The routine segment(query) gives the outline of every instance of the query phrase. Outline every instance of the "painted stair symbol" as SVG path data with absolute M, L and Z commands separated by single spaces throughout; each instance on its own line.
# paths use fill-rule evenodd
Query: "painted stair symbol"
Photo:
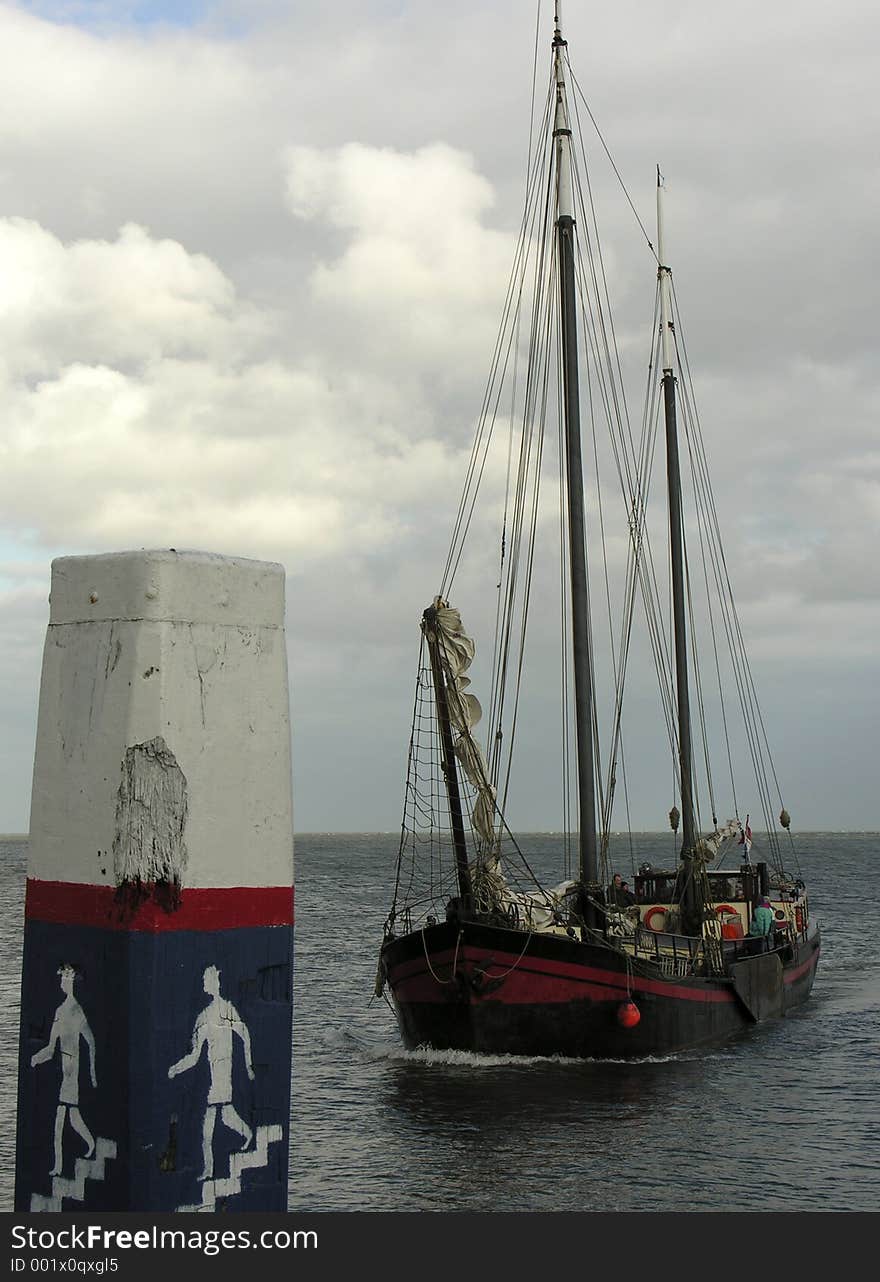
M 281 1124 L 257 1126 L 254 1147 L 250 1151 L 233 1153 L 230 1157 L 230 1171 L 228 1177 L 202 1181 L 202 1200 L 200 1204 L 180 1206 L 176 1209 L 181 1212 L 214 1212 L 218 1198 L 231 1197 L 241 1192 L 241 1178 L 244 1170 L 264 1167 L 268 1165 L 268 1147 L 270 1143 L 281 1141 L 283 1136 Z
M 99 1137 L 96 1142 L 96 1149 L 92 1158 L 76 1158 L 74 1177 L 69 1179 L 56 1175 L 52 1179 L 52 1193 L 48 1196 L 36 1193 L 32 1194 L 30 1208 L 31 1212 L 61 1212 L 63 1199 L 83 1202 L 85 1195 L 85 1182 L 89 1179 L 102 1182 L 105 1178 L 105 1162 L 116 1158 L 117 1150 L 115 1142 Z

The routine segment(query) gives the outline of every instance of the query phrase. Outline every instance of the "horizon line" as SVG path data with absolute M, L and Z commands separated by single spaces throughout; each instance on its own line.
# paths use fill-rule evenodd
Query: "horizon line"
M 347 828 L 333 829 L 317 828 L 294 831 L 294 838 L 317 836 L 390 836 L 399 834 L 400 829 L 377 829 Z M 796 836 L 848 834 L 853 835 L 880 836 L 880 829 L 846 828 L 806 828 L 791 834 L 792 838 Z M 577 836 L 577 830 L 537 828 L 516 830 L 515 836 Z M 667 836 L 669 829 L 612 829 L 610 836 Z M 30 834 L 26 832 L 0 832 L 0 842 L 30 841 Z M 766 835 L 767 829 L 753 829 L 753 835 Z

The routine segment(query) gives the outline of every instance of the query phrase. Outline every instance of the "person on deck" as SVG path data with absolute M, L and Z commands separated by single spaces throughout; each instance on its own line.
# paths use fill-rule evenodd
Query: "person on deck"
M 614 874 L 612 882 L 608 888 L 607 897 L 607 902 L 610 907 L 626 908 L 636 903 L 635 897 L 623 881 L 621 874 Z
M 748 933 L 750 937 L 768 937 L 775 922 L 774 913 L 770 906 L 770 902 L 767 896 L 761 895 L 758 900 L 757 906 L 754 910 Z

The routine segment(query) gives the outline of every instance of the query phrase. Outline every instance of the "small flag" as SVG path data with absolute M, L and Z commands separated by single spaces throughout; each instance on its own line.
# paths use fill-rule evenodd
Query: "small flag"
M 749 863 L 749 858 L 752 842 L 752 833 L 749 824 L 750 815 L 747 815 L 744 829 L 741 829 L 741 834 L 738 845 L 744 845 L 744 853 L 745 861 Z

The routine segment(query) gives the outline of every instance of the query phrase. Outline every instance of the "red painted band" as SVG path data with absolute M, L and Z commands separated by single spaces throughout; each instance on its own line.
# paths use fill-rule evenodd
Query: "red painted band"
M 558 1006 L 580 1001 L 621 1003 L 627 999 L 626 987 L 606 987 L 586 980 L 576 981 L 525 972 L 519 969 L 504 981 L 499 990 L 486 992 L 471 989 L 468 997 L 469 1003 L 475 1005 L 488 1003 L 506 1006 L 527 1005 Z M 458 995 L 457 985 L 440 987 L 428 972 L 397 980 L 392 972 L 390 983 L 395 999 L 402 1004 L 444 1004 Z
M 590 985 L 605 989 L 602 1000 L 610 990 L 616 1000 L 630 991 L 702 1003 L 731 1002 L 736 999 L 728 984 L 720 980 L 717 987 L 707 988 L 704 980 L 695 981 L 694 986 L 632 975 L 628 987 L 625 974 L 592 966 L 558 962 L 530 955 L 518 960 L 515 955 L 467 945 L 458 952 L 457 967 L 480 963 L 487 980 L 507 972 L 503 987 L 485 995 L 484 1000 L 517 1001 L 570 1001 L 575 988 Z M 394 989 L 411 978 L 430 976 L 424 957 L 417 957 L 392 969 L 388 979 Z M 456 951 L 449 949 L 431 957 L 431 965 L 441 981 L 450 979 Z M 438 1000 L 444 1000 L 436 979 L 430 977 Z M 541 984 L 540 998 L 533 997 L 531 991 L 536 983 Z M 549 981 L 551 986 L 545 990 L 543 985 Z
M 808 971 L 817 964 L 819 955 L 818 947 L 800 966 L 788 972 L 784 972 L 784 983 L 789 984 L 794 983 L 799 979 Z
M 183 888 L 178 906 L 170 910 L 151 896 L 151 887 L 143 886 L 148 897 L 135 906 L 119 901 L 115 887 L 37 880 L 28 878 L 25 911 L 26 920 L 95 927 L 111 931 L 138 931 L 142 932 L 191 931 L 207 932 L 248 927 L 292 925 L 294 920 L 294 887 Z

